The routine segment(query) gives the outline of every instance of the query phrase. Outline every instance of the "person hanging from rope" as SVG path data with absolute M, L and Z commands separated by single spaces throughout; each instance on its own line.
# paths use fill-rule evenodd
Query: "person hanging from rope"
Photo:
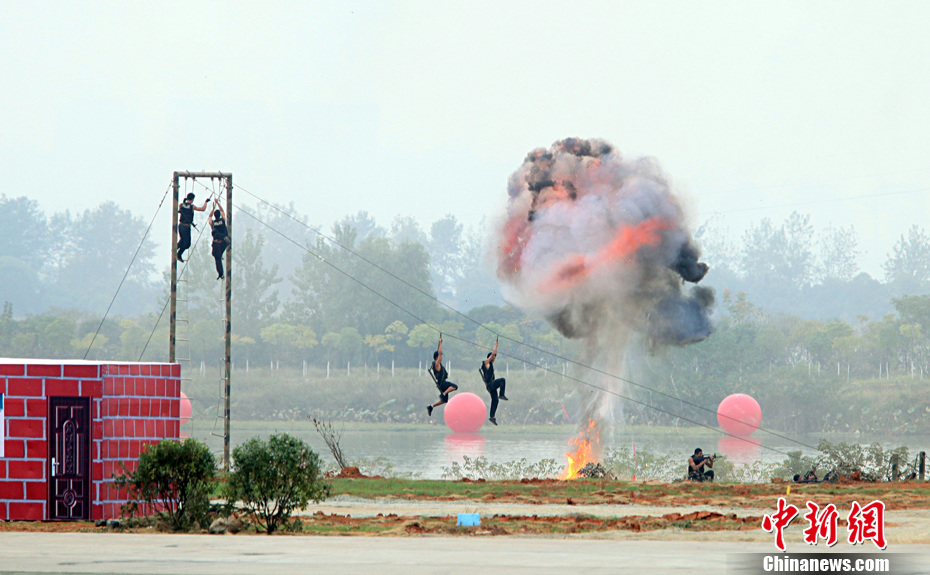
M 448 403 L 451 392 L 458 390 L 458 386 L 448 380 L 448 372 L 442 364 L 442 338 L 440 333 L 437 351 L 433 353 L 433 361 L 428 370 L 438 389 L 440 399 L 436 403 L 427 406 L 428 415 L 431 416 L 434 408 L 444 404 Z
M 214 205 L 215 209 L 213 213 L 213 218 L 210 222 L 213 240 L 212 245 L 212 254 L 215 260 L 216 269 L 218 274 L 217 279 L 224 279 L 223 256 L 225 251 L 230 244 L 230 240 L 224 211 L 218 200 L 214 199 Z
M 486 358 L 481 364 L 479 368 L 479 372 L 491 397 L 490 414 L 489 421 L 495 425 L 498 425 L 496 419 L 496 411 L 500 400 L 508 401 L 508 399 L 505 395 L 505 387 L 506 383 L 505 378 L 495 378 L 493 363 L 497 356 L 498 340 L 496 340 L 493 350 L 487 354 Z
M 193 204 L 195 194 L 191 191 L 185 198 L 180 205 L 178 210 L 179 214 L 178 231 L 179 235 L 177 257 L 178 261 L 183 262 L 183 254 L 191 245 L 191 227 L 197 227 L 194 223 L 194 211 L 205 211 L 210 198 L 206 199 L 203 205 L 198 207 Z

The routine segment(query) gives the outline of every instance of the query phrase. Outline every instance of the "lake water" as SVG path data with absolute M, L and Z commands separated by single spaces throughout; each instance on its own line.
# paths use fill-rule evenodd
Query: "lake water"
M 360 459 L 369 461 L 382 458 L 392 464 L 395 473 L 413 475 L 425 479 L 440 479 L 444 468 L 463 461 L 463 456 L 475 458 L 483 455 L 489 462 L 502 463 L 524 459 L 531 463 L 546 459 L 553 459 L 560 464 L 564 463 L 569 439 L 575 436 L 576 428 L 569 426 L 524 428 L 486 425 L 478 433 L 468 434 L 454 433 L 440 425 L 406 426 L 395 428 L 379 425 L 356 425 L 343 431 L 340 443 L 343 453 L 349 461 Z M 707 453 L 725 453 L 733 464 L 744 464 L 759 460 L 769 463 L 781 463 L 786 457 L 786 452 L 800 450 L 807 455 L 816 451 L 795 442 L 816 446 L 821 436 L 787 436 L 781 438 L 757 431 L 758 437 L 746 441 L 732 437 L 725 437 L 704 428 L 691 429 L 686 428 L 656 431 L 641 427 L 633 429 L 619 429 L 601 438 L 606 448 L 630 448 L 635 444 L 637 450 L 659 455 L 673 454 L 681 457 L 682 469 L 695 448 L 700 447 Z M 231 440 L 233 446 L 255 436 L 266 437 L 275 432 L 285 432 L 303 439 L 327 462 L 333 461 L 330 451 L 310 423 L 266 422 L 233 422 Z M 918 437 L 874 437 L 864 438 L 851 436 L 828 436 L 829 441 L 870 444 L 876 442 L 887 448 L 907 446 L 913 458 L 919 450 L 930 451 L 930 439 Z M 208 444 L 215 453 L 222 453 L 222 438 L 213 434 L 213 422 L 194 421 L 182 427 L 186 433 Z M 222 426 L 218 423 L 216 433 L 222 434 Z M 336 430 L 340 429 L 340 423 L 333 423 Z

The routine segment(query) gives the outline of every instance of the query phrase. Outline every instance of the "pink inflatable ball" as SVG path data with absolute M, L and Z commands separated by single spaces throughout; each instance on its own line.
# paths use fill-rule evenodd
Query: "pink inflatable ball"
M 190 419 L 192 415 L 192 404 L 190 400 L 183 391 L 180 394 L 180 424 L 183 425 L 187 423 Z
M 717 419 L 720 426 L 725 432 L 732 435 L 743 436 L 752 434 L 761 424 L 761 408 L 756 400 L 749 395 L 738 393 L 725 397 L 719 405 L 717 411 Z
M 487 409 L 483 400 L 475 394 L 468 392 L 457 392 L 452 396 L 447 404 L 442 408 L 445 423 L 452 431 L 465 433 L 478 431 L 483 425 L 487 416 Z

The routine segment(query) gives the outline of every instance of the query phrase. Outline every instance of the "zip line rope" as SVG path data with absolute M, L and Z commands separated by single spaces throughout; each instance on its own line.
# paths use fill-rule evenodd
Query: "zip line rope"
M 121 289 L 140 251 L 169 192 L 172 184 L 170 182 L 161 200 L 139 244 L 136 249 L 128 266 L 100 322 L 83 357 L 86 360 L 89 353 Z
M 602 370 L 507 336 L 490 329 L 471 317 L 447 304 L 355 251 L 317 229 L 312 227 L 240 186 L 234 186 L 252 197 L 313 232 L 372 266 L 462 318 L 487 330 L 499 338 L 588 370 L 594 373 L 626 383 L 683 403 L 693 408 L 721 416 L 725 419 L 745 424 L 742 420 L 723 414 L 718 414 L 716 410 L 692 402 L 682 398 Z M 759 430 L 784 440 L 816 450 L 818 448 L 759 426 Z M 303 249 L 303 246 L 254 216 L 242 207 L 237 205 L 237 209 L 241 209 L 249 216 Z M 324 258 L 314 253 L 314 255 L 325 262 Z
M 272 208 L 369 264 L 472 323 L 486 329 L 500 338 L 578 366 L 599 374 L 636 386 L 710 413 L 716 413 L 716 411 L 655 389 L 536 347 L 495 332 L 487 328 L 469 316 L 453 308 L 351 249 L 344 246 L 334 239 L 300 221 L 244 188 L 237 186 L 242 191 Z M 233 205 L 243 213 L 347 277 L 351 280 L 420 322 L 440 333 L 439 329 L 393 301 L 290 237 L 263 221 L 239 204 Z M 655 406 L 597 386 L 574 377 L 563 375 L 574 381 L 601 391 L 666 414 L 701 427 L 754 444 L 751 440 L 729 434 Z M 819 451 L 816 447 L 758 426 L 759 430 L 789 442 Z M 562 375 L 549 368 L 509 353 L 500 353 L 506 357 L 510 357 L 557 375 Z M 140 355 L 140 362 L 170 301 L 169 296 Z M 481 348 L 480 344 L 455 336 L 449 337 Z M 211 198 L 216 192 L 194 178 L 194 182 L 211 192 Z M 738 419 L 722 414 L 724 418 L 741 423 L 746 423 Z M 764 445 L 765 448 L 783 455 L 787 454 Z M 196 244 L 204 231 L 200 230 Z M 181 271 L 181 275 L 186 271 L 187 263 Z
M 327 260 L 317 253 L 252 214 L 241 205 L 234 204 L 237 210 L 263 225 L 283 238 L 308 253 L 365 289 L 389 303 L 419 322 L 428 326 L 438 332 L 442 333 L 440 329 L 392 300 Z M 597 390 L 674 417 L 700 427 L 756 445 L 751 439 L 729 434 L 713 427 L 687 418 L 664 409 L 598 386 L 572 376 L 564 375 L 564 377 Z M 563 375 L 550 368 L 511 354 L 498 352 L 502 355 L 522 361 L 542 370 L 558 375 Z M 819 451 L 816 447 L 810 446 L 790 438 L 759 428 L 762 431 L 776 436 L 791 442 Z M 469 344 L 481 347 L 478 343 L 450 334 L 445 334 L 451 338 Z M 787 457 L 788 453 L 771 447 L 760 444 L 760 447 Z

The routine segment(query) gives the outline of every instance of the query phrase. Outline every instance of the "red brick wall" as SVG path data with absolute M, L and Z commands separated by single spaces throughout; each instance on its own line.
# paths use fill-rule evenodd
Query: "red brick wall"
M 94 363 L 68 364 L 32 363 L 28 360 L 0 360 L 0 391 L 5 397 L 5 457 L 0 458 L 0 520 L 43 520 L 47 518 L 47 434 L 48 396 L 79 396 L 91 398 L 92 435 L 91 511 L 93 519 L 118 517 L 127 496 L 112 487 L 112 473 L 120 473 L 120 462 L 132 471 L 144 445 L 179 436 L 180 382 L 180 366 L 167 364 L 102 364 Z
M 120 517 L 120 505 L 126 502 L 128 497 L 125 491 L 117 490 L 113 484 L 113 475 L 122 475 L 124 466 L 129 471 L 135 471 L 138 457 L 145 445 L 156 443 L 165 438 L 178 439 L 180 428 L 180 366 L 165 364 L 118 364 L 102 366 L 103 395 L 101 405 L 102 434 L 95 435 L 94 449 L 99 454 L 94 467 L 94 516 L 104 518 Z

